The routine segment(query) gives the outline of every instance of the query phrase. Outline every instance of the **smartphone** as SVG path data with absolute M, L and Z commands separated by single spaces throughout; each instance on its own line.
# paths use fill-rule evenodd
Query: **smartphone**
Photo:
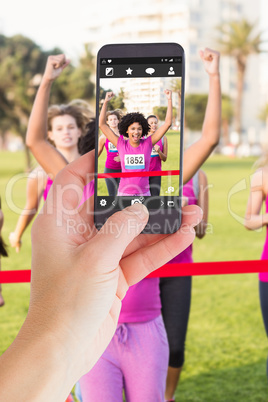
M 98 52 L 97 61 L 96 106 L 96 128 L 95 149 L 94 218 L 96 227 L 100 229 L 110 215 L 134 203 L 143 203 L 149 209 L 149 220 L 142 233 L 166 234 L 177 231 L 181 223 L 182 178 L 183 154 L 184 93 L 185 59 L 184 50 L 178 43 L 140 43 L 136 44 L 112 44 L 103 46 Z

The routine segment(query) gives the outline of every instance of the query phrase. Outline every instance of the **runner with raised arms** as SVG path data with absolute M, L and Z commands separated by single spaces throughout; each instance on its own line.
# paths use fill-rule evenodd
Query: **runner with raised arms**
M 113 92 L 107 92 L 105 98 L 100 114 L 99 125 L 102 132 L 108 139 L 118 150 L 121 162 L 122 172 L 128 172 L 132 171 L 141 172 L 145 172 L 149 171 L 152 147 L 163 137 L 171 125 L 172 121 L 172 91 L 166 89 L 165 92 L 167 98 L 168 104 L 165 121 L 163 125 L 150 136 L 146 138 L 142 138 L 148 134 L 150 127 L 143 114 L 138 112 L 132 113 L 127 113 L 122 119 L 119 125 L 119 133 L 129 139 L 126 141 L 116 135 L 106 123 L 106 114 L 108 103 L 114 96 Z M 150 196 L 149 177 L 132 177 L 130 178 L 122 177 L 119 184 L 118 195 L 133 196 Z

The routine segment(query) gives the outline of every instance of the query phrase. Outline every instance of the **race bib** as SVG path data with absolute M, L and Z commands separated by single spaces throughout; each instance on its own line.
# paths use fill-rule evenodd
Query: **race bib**
M 110 142 L 108 142 L 108 151 L 111 152 L 116 152 L 114 153 L 118 152 L 118 151 L 115 145 Z
M 145 169 L 145 159 L 144 154 L 125 154 L 124 157 L 124 161 L 125 169 Z
M 154 157 L 159 156 L 158 152 L 156 151 L 154 147 L 153 146 L 151 153 L 151 157 Z

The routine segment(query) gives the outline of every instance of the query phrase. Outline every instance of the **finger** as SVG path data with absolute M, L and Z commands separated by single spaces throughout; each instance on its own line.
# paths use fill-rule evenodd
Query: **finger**
M 126 249 L 123 255 L 123 257 L 125 257 L 144 247 L 154 244 L 162 240 L 166 237 L 170 236 L 170 234 L 141 234 L 141 235 L 135 238 L 132 242 Z M 182 223 L 188 223 L 188 215 L 191 215 L 196 213 L 196 211 L 195 207 L 191 206 L 186 206 L 182 208 L 182 215 L 183 219 Z M 198 217 L 195 218 L 198 219 Z M 199 210 L 198 213 L 199 215 Z
M 57 68 L 61 67 L 64 63 L 65 63 L 66 59 L 64 54 L 58 54 L 60 55 L 51 56 L 51 60 L 54 67 Z
M 199 55 L 202 60 L 204 60 L 204 51 L 200 49 L 199 51 Z
M 209 48 L 205 48 L 204 53 L 204 59 L 208 61 L 214 60 L 212 59 L 216 56 L 215 55 L 216 52 Z
M 51 56 L 50 60 L 54 69 L 62 71 L 66 66 L 70 64 L 70 60 L 66 58 L 64 54 L 62 54 L 55 56 Z
M 129 207 L 121 211 L 114 214 L 109 218 L 95 237 L 94 240 L 95 246 L 95 250 L 102 253 L 101 256 L 103 266 L 117 266 L 128 244 L 132 242 L 135 237 L 137 237 L 144 228 L 148 220 L 149 215 L 146 207 L 142 204 L 134 204 Z M 105 250 L 103 250 L 103 244 L 105 244 Z
M 69 65 L 71 61 L 69 59 L 65 61 L 65 62 L 61 67 L 62 70 L 64 70 L 66 66 L 68 66 Z
M 61 203 L 63 209 L 77 209 L 83 195 L 84 187 L 86 185 L 94 179 L 94 150 L 86 154 L 69 164 L 57 174 L 53 184 L 53 191 L 48 193 L 47 204 L 56 203 L 52 205 L 57 205 L 57 198 L 61 197 Z M 93 205 L 89 204 L 89 208 L 91 209 Z
M 163 238 L 156 243 L 147 246 L 133 253 L 121 260 L 120 265 L 129 287 L 142 279 L 150 273 L 165 264 L 184 250 L 192 243 L 195 237 L 195 232 L 193 228 L 195 226 L 201 221 L 203 214 L 200 208 L 194 205 L 183 208 L 187 210 L 187 215 L 183 215 L 182 223 L 180 229 L 175 233 L 167 236 Z

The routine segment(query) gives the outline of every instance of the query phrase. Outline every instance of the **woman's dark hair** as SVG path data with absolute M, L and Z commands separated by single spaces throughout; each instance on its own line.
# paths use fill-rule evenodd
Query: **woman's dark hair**
M 132 113 L 127 113 L 122 119 L 118 126 L 119 131 L 121 135 L 128 137 L 127 131 L 129 126 L 133 124 L 134 123 L 139 123 L 142 127 L 142 136 L 143 136 L 147 135 L 150 129 L 150 126 L 147 121 L 143 114 L 138 112 L 134 112 Z
M 51 105 L 48 109 L 48 131 L 52 131 L 52 121 L 55 117 L 59 116 L 68 115 L 72 116 L 75 120 L 78 128 L 81 129 L 81 136 L 78 140 L 78 149 L 80 148 L 80 144 L 81 140 L 86 133 L 87 128 L 87 124 L 92 117 L 92 112 L 86 102 L 81 100 L 77 99 L 65 105 Z M 51 144 L 55 146 L 54 142 L 48 138 L 48 140 Z
M 95 119 L 92 119 L 86 126 L 86 132 L 84 136 L 80 138 L 80 141 L 78 145 L 78 149 L 80 154 L 83 155 L 88 152 L 94 149 L 95 149 Z
M 7 247 L 5 243 L 2 238 L 1 233 L 0 235 L 0 256 L 4 256 L 7 257 L 8 255 L 6 248 Z M 2 215 L 1 206 L 1 196 L 0 198 L 0 211 Z M 2 228 L 0 226 L 0 233 Z M 1 221 L 1 226 L 3 222 L 4 221 Z M 3 218 L 3 215 L 2 216 Z
M 156 118 L 158 122 L 158 117 L 155 115 L 150 115 L 147 117 L 147 121 L 151 118 Z
M 7 257 L 8 255 L 6 248 L 7 246 L 3 240 L 1 234 L 0 237 L 0 256 L 2 256 Z
M 112 115 L 115 115 L 119 121 L 120 122 L 122 118 L 123 114 L 121 110 L 119 109 L 114 109 L 116 110 L 108 111 L 106 113 L 106 121 L 108 121 L 108 117 Z

